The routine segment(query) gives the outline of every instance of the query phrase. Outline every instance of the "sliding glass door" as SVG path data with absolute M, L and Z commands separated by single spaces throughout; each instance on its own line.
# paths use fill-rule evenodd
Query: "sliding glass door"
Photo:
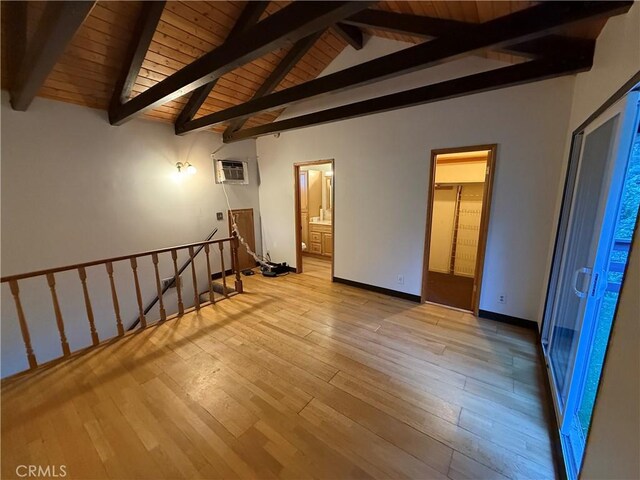
M 569 170 L 553 270 L 548 295 L 542 341 L 552 387 L 569 478 L 576 478 L 580 468 L 604 357 L 626 260 L 624 249 L 630 245 L 630 221 L 635 225 L 640 199 L 640 142 L 634 147 L 638 134 L 638 93 L 630 92 L 627 96 L 605 112 L 574 139 L 572 164 Z

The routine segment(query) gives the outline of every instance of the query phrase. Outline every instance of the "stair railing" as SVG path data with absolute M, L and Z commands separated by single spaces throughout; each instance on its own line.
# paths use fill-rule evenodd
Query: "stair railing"
M 200 249 L 204 249 L 206 256 L 207 276 L 211 280 L 211 245 L 218 245 L 223 277 L 225 277 L 224 264 L 224 244 L 229 244 L 233 261 L 235 278 L 235 292 L 240 293 L 244 292 L 240 272 L 237 268 L 239 242 L 236 235 L 220 239 L 209 240 L 188 244 L 61 267 L 8 276 L 0 278 L 0 283 L 8 283 L 15 305 L 17 316 L 30 370 L 39 366 L 32 344 L 28 323 L 20 297 L 20 281 L 36 277 L 45 278 L 49 287 L 53 309 L 61 346 L 61 356 L 47 362 L 49 363 L 72 355 L 65 331 L 65 324 L 56 289 L 56 273 L 77 270 L 82 289 L 88 324 L 91 336 L 91 344 L 89 348 L 94 347 L 107 340 L 124 336 L 125 330 L 122 323 L 118 298 L 113 272 L 113 264 L 119 262 L 128 262 L 131 268 L 139 314 L 137 323 L 140 331 L 153 324 L 179 317 L 194 310 L 198 311 L 203 307 L 215 303 L 212 284 L 209 279 L 209 300 L 201 303 L 197 282 L 196 268 L 193 260 Z M 104 265 L 109 281 L 110 291 L 117 330 L 117 335 L 108 339 L 100 339 L 95 325 L 93 309 L 87 283 L 86 268 Z M 143 308 L 141 288 L 137 270 L 139 260 L 147 257 L 151 258 L 154 268 L 160 318 L 149 322 L 146 317 L 153 305 L 147 309 Z M 158 254 L 170 253 L 173 263 L 174 276 L 173 281 L 177 288 L 178 312 L 168 317 L 164 307 L 163 296 L 167 289 L 162 288 L 160 279 Z M 194 296 L 194 306 L 188 309 L 184 308 L 180 275 L 184 269 L 179 270 L 177 266 L 178 251 L 187 250 L 191 267 Z
M 146 316 L 151 310 L 160 300 L 167 291 L 179 282 L 181 274 L 189 267 L 193 260 L 190 255 L 178 270 L 177 274 L 168 282 L 163 286 L 161 293 L 157 294 L 154 298 L 143 311 L 143 316 Z M 140 323 L 141 316 L 138 316 L 127 330 L 129 331 L 134 330 L 136 326 Z M 200 245 L 195 249 L 194 259 L 205 247 L 205 245 Z M 205 241 L 211 240 L 218 230 L 216 227 L 208 236 Z M 180 292 L 178 294 L 180 298 L 179 303 L 179 308 L 181 312 L 183 309 Z M 213 296 L 210 291 L 210 302 L 215 303 Z M 157 262 L 157 258 L 153 258 L 155 268 Z M 212 275 L 209 272 L 209 283 Z

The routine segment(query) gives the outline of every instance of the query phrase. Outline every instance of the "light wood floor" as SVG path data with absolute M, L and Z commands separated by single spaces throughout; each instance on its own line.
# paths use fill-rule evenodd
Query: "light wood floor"
M 315 266 L 305 274 L 270 279 L 261 276 L 245 277 L 246 293 L 130 337 L 54 367 L 2 384 L 2 479 L 16 478 L 17 465 L 66 465 L 67 478 L 159 479 L 164 478 L 379 478 L 450 479 L 554 478 L 552 451 L 545 415 L 540 368 L 533 332 L 430 305 L 421 305 L 326 281 Z
M 302 258 L 303 264 L 303 271 L 305 275 L 319 279 L 329 281 L 331 280 L 331 258 L 324 258 L 306 255 L 303 254 Z

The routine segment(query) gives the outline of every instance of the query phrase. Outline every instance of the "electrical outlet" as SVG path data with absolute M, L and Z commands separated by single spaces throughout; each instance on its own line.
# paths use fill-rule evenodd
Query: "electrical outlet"
M 217 212 L 216 214 L 218 222 L 219 221 L 223 220 L 224 216 L 223 218 L 223 212 Z
M 174 280 L 175 277 L 170 277 L 161 280 L 161 287 L 163 291 L 165 289 L 167 285 L 171 284 Z M 173 283 L 170 288 L 176 288 L 176 287 L 175 283 Z M 180 279 L 182 280 L 182 278 L 180 275 Z
M 400 285 L 404 285 L 404 275 L 399 274 L 397 277 L 397 283 Z
M 498 303 L 502 304 L 506 304 L 507 302 L 506 294 L 503 293 L 498 295 Z

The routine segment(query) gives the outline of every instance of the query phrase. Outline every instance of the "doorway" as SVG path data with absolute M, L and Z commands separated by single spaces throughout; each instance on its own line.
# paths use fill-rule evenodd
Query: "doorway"
M 228 211 L 229 235 L 232 235 L 232 218 L 234 217 L 240 234 L 248 244 L 251 250 L 255 252 L 255 241 L 254 218 L 252 207 L 247 209 L 236 209 Z M 256 267 L 256 260 L 248 253 L 246 248 L 243 247 L 238 249 L 238 261 L 240 270 L 244 270 L 251 269 Z M 235 269 L 235 265 L 231 266 Z
M 478 315 L 480 290 L 488 225 L 496 145 L 482 145 L 450 149 L 432 150 L 431 157 L 430 182 L 423 272 L 422 301 L 435 303 L 473 312 Z
M 627 94 L 574 134 L 552 269 L 547 295 L 541 340 L 551 386 L 568 480 L 578 478 L 581 469 L 599 384 L 621 288 L 626 272 L 633 235 L 637 225 L 640 202 L 640 92 L 636 90 Z
M 334 160 L 321 160 L 294 164 L 295 204 L 295 233 L 296 255 L 296 273 L 304 272 L 314 276 L 332 281 L 333 277 L 335 189 Z

